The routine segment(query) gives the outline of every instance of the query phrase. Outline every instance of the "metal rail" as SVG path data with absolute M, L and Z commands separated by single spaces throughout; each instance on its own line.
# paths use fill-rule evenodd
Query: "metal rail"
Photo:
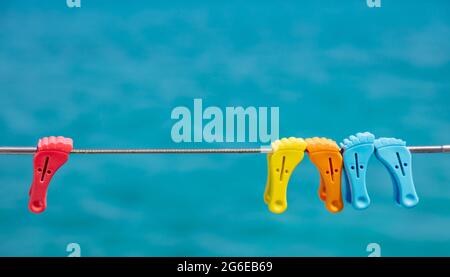
M 267 153 L 271 152 L 270 145 L 257 148 L 146 148 L 124 149 L 116 148 L 118 149 L 73 149 L 70 154 L 234 154 L 244 154 Z M 409 146 L 408 149 L 414 154 L 437 153 L 450 153 L 450 145 L 441 145 L 439 146 Z M 0 147 L 0 154 L 7 154 L 11 155 L 16 154 L 34 154 L 38 148 L 34 147 Z

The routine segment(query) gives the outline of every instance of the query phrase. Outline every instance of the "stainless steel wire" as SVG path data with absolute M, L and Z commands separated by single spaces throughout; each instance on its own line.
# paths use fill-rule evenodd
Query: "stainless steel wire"
M 263 146 L 258 148 L 147 148 L 123 149 L 119 148 L 115 149 L 114 148 L 108 149 L 73 149 L 71 154 L 244 154 L 267 153 L 271 152 L 270 146 Z M 441 145 L 439 146 L 409 146 L 408 148 L 413 154 L 436 153 L 450 153 L 450 145 Z M 11 155 L 18 154 L 34 154 L 38 148 L 34 147 L 0 147 L 0 154 L 7 154 Z

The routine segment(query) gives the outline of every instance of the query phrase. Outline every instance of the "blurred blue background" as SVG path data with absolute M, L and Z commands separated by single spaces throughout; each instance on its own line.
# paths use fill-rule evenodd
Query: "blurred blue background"
M 205 147 L 211 144 L 174 144 L 170 138 L 172 109 L 178 105 L 192 106 L 193 98 L 202 98 L 204 106 L 280 106 L 280 136 L 327 136 L 339 141 L 351 134 L 368 130 L 379 136 L 393 136 L 405 139 L 409 145 L 450 144 L 450 1 L 382 1 L 382 8 L 368 9 L 365 0 L 341 1 L 122 1 L 81 0 L 82 8 L 69 9 L 64 1 L 22 1 L 2 0 L 0 6 L 0 145 L 34 145 L 41 136 L 60 135 L 72 137 L 76 147 Z M 355 211 L 348 204 L 341 214 L 329 214 L 317 196 L 319 175 L 307 158 L 298 168 L 290 181 L 287 212 L 282 215 L 270 214 L 262 201 L 266 177 L 266 158 L 256 155 L 149 155 L 143 156 L 73 155 L 55 177 L 50 187 L 47 212 L 37 216 L 27 210 L 28 192 L 32 176 L 32 156 L 0 156 L 0 256 L 67 256 L 66 245 L 72 241 L 80 244 L 83 256 L 367 256 L 366 245 L 372 242 L 380 243 L 382 256 L 450 256 L 450 157 L 443 155 L 415 155 L 413 162 L 415 181 L 421 202 L 415 209 L 407 210 L 394 205 L 391 181 L 383 166 L 373 158 L 367 180 L 373 205 L 366 211 Z M 236 143 L 225 145 L 232 147 L 259 145 Z

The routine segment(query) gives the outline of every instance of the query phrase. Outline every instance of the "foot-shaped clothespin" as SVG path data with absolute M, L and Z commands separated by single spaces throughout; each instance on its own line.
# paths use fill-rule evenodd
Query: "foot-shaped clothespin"
M 68 157 L 73 147 L 73 143 L 72 139 L 59 136 L 60 137 L 45 137 L 39 140 L 37 148 L 37 151 L 34 156 L 34 163 L 33 180 L 29 194 L 30 195 L 29 206 L 30 211 L 34 213 L 42 213 L 46 208 L 46 200 L 49 183 L 56 172 L 68 159 Z
M 374 135 L 368 132 L 358 133 L 343 140 L 341 147 L 343 150 L 344 174 L 344 180 L 346 188 L 346 199 L 348 203 L 351 203 L 354 208 L 360 210 L 367 208 L 370 204 L 370 199 L 367 191 L 366 182 L 366 172 L 368 163 L 374 152 L 374 142 L 375 138 Z
M 374 144 L 375 146 L 375 155 L 384 165 L 388 170 L 391 176 L 394 186 L 394 194 L 395 202 L 399 205 L 408 208 L 416 206 L 419 201 L 415 188 L 412 175 L 411 154 L 406 145 L 405 141 L 394 138 L 380 138 L 375 140 Z
M 305 140 L 307 144 L 307 152 L 313 164 L 318 168 L 320 175 L 319 197 L 323 200 L 328 211 L 335 213 L 341 211 L 343 207 L 341 188 L 342 155 L 338 146 L 335 141 L 325 138 L 310 138 Z
M 306 143 L 303 139 L 290 137 L 292 138 L 285 138 L 276 141 L 271 144 L 272 152 L 268 154 L 267 158 L 268 162 L 268 176 L 264 196 L 264 200 L 271 212 L 279 214 L 285 211 L 287 207 L 287 186 L 292 173 L 298 164 L 302 161 L 306 147 Z

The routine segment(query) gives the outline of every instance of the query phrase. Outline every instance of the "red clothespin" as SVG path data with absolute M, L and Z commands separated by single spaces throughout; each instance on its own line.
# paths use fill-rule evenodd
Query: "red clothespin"
M 34 213 L 42 213 L 46 208 L 46 200 L 49 183 L 56 172 L 68 159 L 69 155 L 73 148 L 73 141 L 69 138 L 65 138 L 61 136 L 57 137 L 52 136 L 50 137 L 45 137 L 39 140 L 37 150 L 34 156 L 34 162 L 33 181 L 29 193 L 30 197 L 29 206 L 30 211 Z

